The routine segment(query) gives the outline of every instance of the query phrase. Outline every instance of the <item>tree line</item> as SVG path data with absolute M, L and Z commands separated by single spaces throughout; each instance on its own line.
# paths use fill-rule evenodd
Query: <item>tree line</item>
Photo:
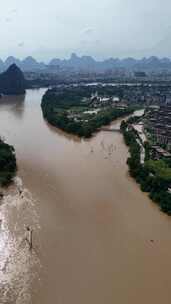
M 150 159 L 149 144 L 145 142 L 145 153 L 146 153 L 144 166 L 140 161 L 140 155 L 141 153 L 140 146 L 137 141 L 138 134 L 135 130 L 131 128 L 129 122 L 123 121 L 121 124 L 121 130 L 123 134 L 125 142 L 129 147 L 130 156 L 128 157 L 127 162 L 129 169 L 130 175 L 135 178 L 136 182 L 140 184 L 142 191 L 149 193 L 149 197 L 156 203 L 160 206 L 161 210 L 171 216 L 171 195 L 168 190 L 171 185 L 171 168 L 168 161 L 162 160 L 158 160 L 160 161 Z

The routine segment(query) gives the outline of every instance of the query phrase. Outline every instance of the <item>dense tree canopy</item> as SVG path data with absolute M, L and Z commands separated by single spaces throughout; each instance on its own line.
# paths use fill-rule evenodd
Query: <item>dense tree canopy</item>
M 15 156 L 14 149 L 13 147 L 5 143 L 1 140 L 0 141 L 0 184 L 1 186 L 5 186 L 9 184 L 14 176 L 16 172 L 17 167 L 16 166 L 16 160 Z
M 95 92 L 99 87 L 92 88 L 91 86 L 80 86 L 76 87 L 68 87 L 60 89 L 52 89 L 47 91 L 43 97 L 41 105 L 44 117 L 48 122 L 57 127 L 69 133 L 75 134 L 81 137 L 89 137 L 97 130 L 102 126 L 109 124 L 113 120 L 117 118 L 122 116 L 127 115 L 133 112 L 133 108 L 118 109 L 108 106 L 98 109 L 98 112 L 96 114 L 92 113 L 86 113 L 85 110 L 89 110 L 91 106 L 91 94 Z M 106 86 L 102 91 L 108 90 Z M 109 89 L 110 94 L 112 89 L 113 88 Z

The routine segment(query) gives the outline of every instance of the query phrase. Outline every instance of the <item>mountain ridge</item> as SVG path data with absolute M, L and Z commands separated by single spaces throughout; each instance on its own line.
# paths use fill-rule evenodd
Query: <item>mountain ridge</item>
M 10 56 L 4 61 L 0 60 L 0 70 L 3 71 L 7 69 L 12 64 L 16 64 L 23 72 L 30 71 L 38 71 L 49 70 L 47 71 L 62 69 L 68 69 L 76 71 L 80 71 L 99 72 L 108 70 L 113 69 L 141 70 L 159 70 L 166 69 L 171 70 L 171 59 L 167 57 L 160 58 L 156 56 L 152 56 L 147 58 L 145 57 L 141 59 L 136 59 L 132 57 L 122 58 L 124 59 L 114 58 L 109 58 L 102 61 L 99 61 L 90 56 L 79 56 L 73 52 L 70 58 L 66 59 L 52 58 L 48 64 L 41 62 L 37 61 L 36 59 L 31 56 L 29 56 L 22 60 L 12 56 Z
M 16 64 L 12 64 L 6 71 L 0 74 L 0 92 L 1 94 L 10 95 L 20 95 L 25 94 L 26 84 L 26 80 L 25 80 L 23 72 L 20 69 Z

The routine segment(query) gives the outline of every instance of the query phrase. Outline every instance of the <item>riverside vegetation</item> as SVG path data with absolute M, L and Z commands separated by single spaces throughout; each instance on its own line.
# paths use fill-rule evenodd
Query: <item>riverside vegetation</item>
M 142 191 L 149 193 L 149 197 L 160 206 L 161 210 L 171 216 L 171 193 L 168 191 L 171 186 L 171 161 L 163 158 L 159 160 L 153 160 L 150 155 L 150 146 L 148 142 L 144 143 L 145 151 L 145 160 L 144 164 L 141 164 L 140 157 L 141 153 L 141 149 L 138 143 L 139 137 L 138 132 L 131 127 L 130 127 L 133 122 L 135 122 L 136 118 L 132 122 L 132 118 L 121 123 L 121 130 L 123 134 L 125 142 L 129 147 L 130 156 L 127 161 L 129 167 L 130 175 L 136 179 L 137 183 L 139 183 Z
M 0 74 L 0 94 L 11 95 L 21 95 L 25 94 L 26 83 L 23 72 L 14 64 L 12 64 L 6 71 Z M 11 183 L 13 178 L 15 175 L 17 168 L 16 161 L 15 152 L 13 147 L 7 144 L 0 139 L 0 186 L 7 186 Z
M 72 87 L 66 87 L 62 89 L 51 89 L 47 91 L 43 97 L 41 105 L 43 113 L 44 118 L 51 124 L 69 133 L 75 134 L 76 136 L 88 138 L 89 137 L 102 126 L 106 125 L 117 118 L 130 114 L 134 111 L 133 107 L 122 109 L 117 108 L 113 107 L 109 104 L 105 106 L 100 105 L 96 108 L 93 107 L 91 97 L 98 89 L 98 93 L 102 95 L 111 97 L 115 92 L 115 88 L 110 86 L 102 87 L 80 86 Z
M 0 186 L 8 186 L 11 182 L 13 178 L 15 175 L 17 168 L 16 161 L 15 152 L 13 147 L 5 143 L 0 139 Z

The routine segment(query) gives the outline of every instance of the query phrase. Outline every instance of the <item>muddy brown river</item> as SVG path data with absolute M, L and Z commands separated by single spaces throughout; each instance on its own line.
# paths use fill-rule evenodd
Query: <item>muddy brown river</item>
M 121 134 L 117 132 L 100 132 L 89 140 L 82 140 L 64 133 L 48 125 L 43 119 L 40 107 L 41 98 L 45 90 L 28 90 L 25 97 L 6 97 L 0 100 L 0 134 L 15 147 L 18 164 L 18 176 L 14 184 L 6 194 L 0 206 L 0 217 L 2 221 L 0 229 L 0 304 L 134 304 L 171 304 L 170 288 L 171 284 L 171 219 L 159 211 L 158 207 L 149 200 L 146 194 L 142 193 L 134 181 L 129 177 L 126 162 L 128 151 L 123 141 Z M 30 226 L 33 230 L 33 249 L 30 253 L 26 240 L 26 226 Z M 118 127 L 120 123 L 119 119 L 112 124 Z M 18 187 L 22 188 L 22 196 L 18 191 Z

